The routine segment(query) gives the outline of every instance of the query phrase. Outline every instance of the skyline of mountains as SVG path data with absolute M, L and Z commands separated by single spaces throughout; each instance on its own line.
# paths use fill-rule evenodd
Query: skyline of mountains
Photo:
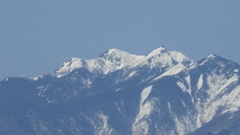
M 153 134 L 168 135 L 173 135 L 177 134 L 182 135 L 194 135 L 205 134 L 209 132 L 213 134 L 235 134 L 240 133 L 239 116 L 240 98 L 240 66 L 236 63 L 216 55 L 210 55 L 203 59 L 195 62 L 180 52 L 174 51 L 168 51 L 165 47 L 160 47 L 145 55 L 135 55 L 116 49 L 111 49 L 100 55 L 98 58 L 89 60 L 74 58 L 66 62 L 52 74 L 42 75 L 35 77 L 12 77 L 4 79 L 0 83 L 0 127 L 0 133 L 11 134 L 95 134 L 101 135 L 112 134 L 155 135 Z

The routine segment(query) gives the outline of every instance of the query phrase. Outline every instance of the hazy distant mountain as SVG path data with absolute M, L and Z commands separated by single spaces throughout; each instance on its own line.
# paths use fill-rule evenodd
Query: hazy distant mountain
M 188 135 L 202 135 L 210 133 L 219 135 L 240 134 L 240 72 L 240 67 L 238 64 L 215 55 L 211 55 L 197 62 L 195 62 L 180 52 L 173 51 L 169 51 L 162 47 L 160 47 L 146 55 L 135 55 L 116 49 L 111 49 L 100 55 L 98 58 L 89 60 L 74 58 L 66 62 L 58 69 L 54 73 L 31 78 L 25 77 L 18 77 L 6 78 L 0 82 L 0 134 L 9 135 L 19 134 L 26 135 L 62 135 L 69 135 L 73 134 L 86 135 Z

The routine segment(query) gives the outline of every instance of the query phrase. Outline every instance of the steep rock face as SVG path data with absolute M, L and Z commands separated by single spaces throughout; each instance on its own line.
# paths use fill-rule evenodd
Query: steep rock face
M 204 134 L 210 132 L 213 134 L 240 134 L 238 120 L 239 120 L 240 94 L 240 65 L 215 55 L 211 55 L 195 63 L 180 52 L 168 51 L 164 48 L 160 47 L 146 55 L 135 55 L 115 49 L 109 50 L 101 55 L 97 59 L 86 60 L 74 58 L 66 62 L 57 70 L 53 74 L 31 78 L 8 78 L 0 82 L 0 134 L 89 134 L 104 135 L 109 134 L 120 135 L 124 134 L 143 135 L 153 135 L 157 134 L 166 135 L 184 135 L 189 134 L 193 135 Z

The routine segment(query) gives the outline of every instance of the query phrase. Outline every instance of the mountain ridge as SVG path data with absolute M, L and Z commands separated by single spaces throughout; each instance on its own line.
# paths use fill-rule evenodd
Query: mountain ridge
M 168 52 L 165 47 L 160 47 L 145 55 L 136 55 L 132 54 L 116 49 L 111 49 L 100 55 L 98 58 L 94 59 L 86 60 L 77 58 L 73 58 L 70 60 L 64 63 L 62 67 L 55 71 L 55 75 L 60 78 L 61 77 L 65 75 L 75 69 L 81 68 L 85 68 L 91 72 L 95 72 L 93 71 L 99 72 L 105 74 L 124 68 L 133 68 L 136 66 L 141 66 L 148 65 L 152 67 L 157 66 L 167 67 L 168 66 L 173 66 L 175 62 L 176 63 L 181 63 L 186 66 L 193 63 L 193 60 L 192 60 L 183 54 L 179 52 L 174 51 Z

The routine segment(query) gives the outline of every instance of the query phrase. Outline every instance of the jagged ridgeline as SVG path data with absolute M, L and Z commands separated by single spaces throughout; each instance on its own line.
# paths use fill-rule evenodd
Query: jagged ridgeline
M 240 134 L 240 113 L 239 109 L 240 105 L 240 66 L 236 63 L 216 55 L 210 55 L 203 59 L 195 62 L 180 52 L 172 51 L 168 51 L 165 47 L 160 47 L 145 55 L 135 55 L 116 49 L 111 49 L 102 54 L 97 59 L 87 59 L 74 58 L 64 63 L 61 67 L 51 74 L 34 77 L 10 77 L 5 79 L 0 82 L 0 134 L 9 135 L 37 135 L 41 134 L 54 135 L 140 135 L 203 135 L 205 134 L 218 135 Z

